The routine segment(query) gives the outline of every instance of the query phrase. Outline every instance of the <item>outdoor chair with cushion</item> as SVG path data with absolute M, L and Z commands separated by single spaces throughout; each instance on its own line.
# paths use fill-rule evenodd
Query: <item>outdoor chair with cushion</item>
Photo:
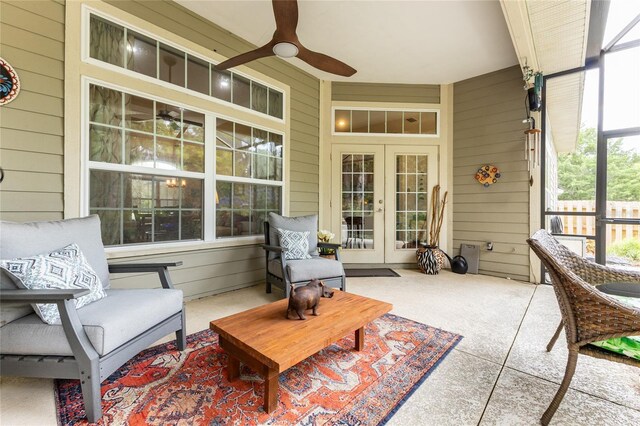
M 580 256 L 562 244 L 546 230 L 542 229 L 534 234 L 531 238 L 536 240 L 546 249 L 551 253 L 558 262 L 570 270 L 586 282 L 596 287 L 604 284 L 617 283 L 633 283 L 640 284 L 640 271 L 627 270 L 620 267 L 610 267 L 594 263 Z M 561 322 L 555 332 L 547 346 L 547 351 L 551 351 L 560 334 L 564 324 Z
M 562 317 L 562 324 L 565 330 L 569 353 L 565 375 L 555 396 L 541 419 L 542 425 L 547 425 L 555 413 L 569 386 L 576 368 L 578 353 L 594 357 L 640 367 L 640 359 L 625 354 L 603 349 L 605 343 L 615 339 L 621 339 L 640 335 L 640 307 L 622 301 L 598 290 L 593 284 L 617 281 L 619 286 L 634 287 L 638 285 L 628 281 L 629 275 L 610 271 L 584 264 L 570 256 L 563 249 L 556 246 L 557 242 L 547 231 L 537 231 L 527 242 L 548 270 L 559 305 Z M 578 267 L 583 275 L 574 272 L 564 263 L 567 259 Z M 584 277 L 590 277 L 588 282 Z
M 339 253 L 339 244 L 319 242 L 317 238 L 318 215 L 313 215 L 297 217 L 286 217 L 273 213 L 269 213 L 269 217 L 265 225 L 265 242 L 264 246 L 266 261 L 266 291 L 270 294 L 273 284 L 283 289 L 285 297 L 289 297 L 291 285 L 303 285 L 314 279 L 321 279 L 325 285 L 345 291 L 346 287 L 346 279 Z M 335 250 L 335 259 L 330 259 L 319 256 L 318 248 Z
M 100 221 L 97 215 L 84 218 L 47 222 L 16 223 L 0 221 L 0 257 L 2 261 L 0 299 L 0 367 L 2 376 L 13 376 L 76 379 L 80 380 L 86 415 L 90 422 L 95 422 L 102 416 L 100 383 L 136 354 L 167 334 L 175 332 L 178 350 L 184 350 L 186 343 L 182 290 L 173 289 L 167 268 L 181 263 L 116 264 L 108 266 L 101 238 Z M 139 273 L 158 272 L 162 289 L 109 289 L 109 273 Z M 96 291 L 101 294 L 83 306 L 79 299 L 91 296 Z M 77 254 L 80 261 L 76 264 L 63 263 Z M 76 265 L 81 265 L 84 269 L 76 274 Z M 25 275 L 32 286 L 25 285 Z M 87 283 L 88 288 L 80 288 Z M 32 307 L 36 307 L 38 316 Z

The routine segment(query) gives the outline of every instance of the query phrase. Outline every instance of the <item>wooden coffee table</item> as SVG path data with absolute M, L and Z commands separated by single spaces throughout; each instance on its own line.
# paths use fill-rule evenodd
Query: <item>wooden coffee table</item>
M 319 316 L 307 315 L 307 321 L 286 319 L 288 300 L 285 299 L 210 322 L 210 329 L 219 334 L 220 346 L 228 353 L 228 380 L 233 381 L 239 377 L 240 362 L 247 365 L 263 377 L 265 381 L 264 408 L 266 412 L 271 412 L 277 407 L 278 377 L 280 373 L 351 333 L 355 331 L 355 350 L 362 350 L 364 346 L 364 326 L 392 309 L 392 304 L 336 290 L 333 298 L 322 298 L 318 310 Z

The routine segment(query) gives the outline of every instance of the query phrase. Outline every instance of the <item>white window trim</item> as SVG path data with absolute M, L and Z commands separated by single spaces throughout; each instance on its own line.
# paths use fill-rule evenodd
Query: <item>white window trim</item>
M 291 91 L 288 86 L 270 77 L 243 66 L 235 73 L 281 93 L 283 97 L 283 118 L 281 119 L 175 85 L 128 70 L 98 61 L 84 61 L 88 55 L 89 10 L 100 16 L 213 64 L 221 62 L 226 58 L 202 46 L 103 2 L 82 0 L 69 4 L 66 10 L 67 30 L 65 41 L 65 100 L 65 117 L 81 117 L 81 121 L 65 119 L 65 194 L 64 217 L 76 217 L 88 211 L 88 184 L 90 167 L 88 159 L 88 144 L 85 137 L 89 112 L 86 100 L 88 93 L 84 88 L 85 80 L 133 94 L 177 105 L 205 113 L 205 127 L 212 130 L 210 143 L 205 139 L 205 196 L 215 193 L 215 119 L 219 117 L 283 135 L 282 181 L 267 181 L 255 180 L 250 183 L 282 186 L 281 199 L 282 214 L 289 214 L 289 173 L 287 164 L 290 128 L 289 110 Z M 205 202 L 203 209 L 203 240 L 121 245 L 107 248 L 108 257 L 122 257 L 134 255 L 142 255 L 256 244 L 264 241 L 261 235 L 215 238 L 215 204 Z M 163 87 L 183 94 L 176 98 L 183 100 L 165 99 L 155 93 L 165 93 Z M 149 83 L 158 88 L 148 93 L 132 88 L 132 79 L 140 80 L 145 91 L 150 90 Z M 143 172 L 156 175 L 161 175 L 162 169 L 151 169 Z M 184 102 L 186 95 L 201 107 L 199 108 Z M 126 87 L 109 82 L 127 80 Z M 169 174 L 178 177 L 180 171 L 171 171 Z M 79 33 L 85 36 L 79 38 L 73 35 Z M 179 44 L 167 38 L 178 39 Z M 275 128 L 269 126 L 268 121 L 272 122 Z M 213 149 L 207 149 L 207 145 L 213 145 Z M 100 168 L 104 169 L 104 163 L 100 163 Z M 212 108 L 206 107 L 207 102 Z
M 409 108 L 405 107 L 401 108 L 395 107 L 373 107 L 361 106 L 335 105 L 331 107 L 331 135 L 339 137 L 344 136 L 372 137 L 413 138 L 427 138 L 431 139 L 440 138 L 441 134 L 441 108 Z M 374 133 L 352 132 L 335 132 L 335 116 L 336 110 L 358 110 L 386 112 L 390 111 L 399 112 L 436 112 L 436 125 L 437 131 L 435 134 L 407 133 Z
M 218 179 L 222 181 L 274 186 L 282 188 L 280 208 L 284 213 L 284 179 L 278 181 L 216 174 L 216 125 L 219 118 L 267 131 L 282 136 L 284 147 L 286 135 L 275 129 L 265 128 L 246 121 L 236 119 L 229 116 L 212 113 L 183 103 L 149 94 L 143 92 L 82 75 L 82 143 L 81 148 L 83 177 L 81 181 L 81 214 L 87 216 L 90 212 L 90 192 L 89 177 L 91 170 L 112 171 L 160 176 L 193 178 L 203 180 L 203 239 L 195 242 L 191 240 L 153 243 L 127 244 L 106 247 L 107 251 L 121 252 L 130 247 L 146 249 L 159 246 L 169 249 L 175 245 L 181 246 L 186 245 L 238 240 L 246 242 L 254 239 L 257 235 L 245 236 L 238 236 L 218 238 L 215 234 L 215 227 L 217 210 L 212 199 Z M 171 104 L 175 106 L 204 114 L 205 120 L 204 148 L 205 152 L 205 172 L 196 172 L 164 169 L 102 162 L 89 160 L 89 149 L 90 121 L 88 116 L 90 104 L 90 85 L 97 85 L 158 102 Z M 283 149 L 282 172 L 284 176 L 286 150 Z
M 130 29 L 136 32 L 209 63 L 216 64 L 221 62 L 157 35 L 133 25 L 88 5 L 82 4 L 82 28 L 81 57 L 83 62 L 149 82 L 169 89 L 182 91 L 190 95 L 247 113 L 279 123 L 285 123 L 287 119 L 286 114 L 288 110 L 286 93 L 282 88 L 243 72 L 234 70 L 229 71 L 269 88 L 276 90 L 282 94 L 283 100 L 283 115 L 282 119 L 261 112 L 219 99 L 211 95 L 206 95 L 197 91 L 183 87 L 121 67 L 98 60 L 90 57 L 90 15 L 93 14 L 106 20 Z M 211 79 L 211 73 L 209 69 L 209 82 Z M 185 71 L 185 84 L 187 80 L 187 75 Z M 250 106 L 252 101 L 250 92 Z

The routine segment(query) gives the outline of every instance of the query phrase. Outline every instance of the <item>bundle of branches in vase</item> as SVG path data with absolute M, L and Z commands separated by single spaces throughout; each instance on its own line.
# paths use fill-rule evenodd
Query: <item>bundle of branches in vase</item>
M 448 191 L 445 191 L 444 196 L 440 199 L 440 185 L 435 185 L 432 190 L 431 207 L 431 217 L 429 233 L 428 244 L 418 249 L 417 254 L 418 265 L 423 272 L 429 274 L 438 274 L 444 263 L 445 255 L 438 247 L 440 238 L 440 234 L 444 218 L 444 212 L 447 201 Z M 426 233 L 426 220 L 423 228 Z
M 440 201 L 440 185 L 434 185 L 432 192 L 432 203 L 431 210 L 432 210 L 430 227 L 429 238 L 429 246 L 436 247 L 439 245 L 440 235 L 444 217 L 444 210 L 447 202 L 448 192 L 446 190 L 443 197 Z

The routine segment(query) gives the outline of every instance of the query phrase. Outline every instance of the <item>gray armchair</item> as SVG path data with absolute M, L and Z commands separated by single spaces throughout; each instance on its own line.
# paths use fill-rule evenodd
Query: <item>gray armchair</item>
M 87 294 L 90 290 L 33 290 L 17 289 L 10 277 L 2 271 L 0 294 L 0 367 L 2 376 L 12 376 L 80 379 L 87 419 L 95 423 L 102 415 L 100 386 L 102 381 L 139 352 L 167 334 L 175 332 L 178 351 L 186 347 L 185 322 L 182 291 L 174 289 L 168 271 L 168 267 L 179 266 L 182 262 L 143 264 L 107 264 L 101 238 L 99 217 L 94 215 L 86 218 L 49 222 L 16 223 L 0 222 L 0 258 L 9 259 L 46 253 L 76 242 L 102 281 L 107 296 L 76 310 L 73 300 Z M 109 289 L 109 273 L 139 273 L 157 272 L 163 289 Z M 50 325 L 43 322 L 29 306 L 33 303 L 56 303 L 60 314 L 62 325 Z
M 264 223 L 265 235 L 265 244 L 261 247 L 265 250 L 266 268 L 266 292 L 271 293 L 273 284 L 283 289 L 285 298 L 289 298 L 291 284 L 305 284 L 314 279 L 320 279 L 328 286 L 346 291 L 346 276 L 340 258 L 339 249 L 341 245 L 319 242 L 317 240 L 317 215 L 297 217 L 284 217 L 270 212 L 268 221 Z M 283 254 L 287 250 L 280 246 L 276 228 L 294 231 L 309 231 L 309 247 L 311 259 L 287 260 Z M 317 248 L 335 249 L 335 260 L 319 257 Z

